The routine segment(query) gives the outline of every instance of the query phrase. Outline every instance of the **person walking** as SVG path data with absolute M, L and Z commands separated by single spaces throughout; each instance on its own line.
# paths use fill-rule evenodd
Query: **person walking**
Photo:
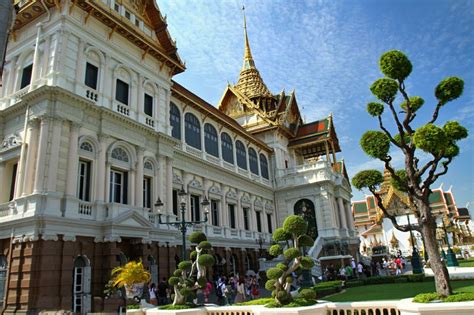
M 243 278 L 241 277 L 240 277 L 237 284 L 236 289 L 237 293 L 235 298 L 234 303 L 241 303 L 246 301 L 246 293 L 245 282 Z
M 168 285 L 165 277 L 163 277 L 161 282 L 158 285 L 157 291 L 158 305 L 164 305 L 168 304 L 168 296 L 167 298 L 168 292 Z
M 212 289 L 212 285 L 210 281 L 208 280 L 205 287 L 203 292 L 204 294 L 204 302 L 207 303 L 209 302 L 209 297 Z
M 156 287 L 155 283 L 151 283 L 150 287 L 149 288 L 149 292 L 150 304 L 157 306 L 157 294 Z

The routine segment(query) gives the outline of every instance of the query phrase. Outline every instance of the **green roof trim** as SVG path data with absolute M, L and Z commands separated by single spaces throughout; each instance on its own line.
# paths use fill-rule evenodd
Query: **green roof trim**
M 429 200 L 430 204 L 441 202 L 442 202 L 442 197 L 440 191 L 436 190 L 437 191 L 433 191 L 429 196 Z
M 444 195 L 447 205 L 450 206 L 454 204 L 453 199 L 452 201 L 452 197 L 450 193 L 444 193 Z
M 357 213 L 367 213 L 367 208 L 366 203 L 365 203 L 359 202 L 361 203 L 354 203 L 354 212 Z

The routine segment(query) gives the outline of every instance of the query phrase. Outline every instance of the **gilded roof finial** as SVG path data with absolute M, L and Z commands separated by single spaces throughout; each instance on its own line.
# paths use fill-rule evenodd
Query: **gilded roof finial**
M 245 45 L 245 49 L 243 66 L 242 70 L 246 70 L 251 68 L 255 68 L 253 57 L 252 57 L 249 43 L 247 31 L 246 22 L 245 8 L 246 7 L 242 6 L 243 17 L 244 23 L 244 27 Z

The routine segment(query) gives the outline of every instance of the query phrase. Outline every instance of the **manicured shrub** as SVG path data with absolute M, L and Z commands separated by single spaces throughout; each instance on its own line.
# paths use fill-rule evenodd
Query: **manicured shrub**
M 460 293 L 456 293 L 447 297 L 443 299 L 443 302 L 459 302 L 470 301 L 474 301 L 474 292 L 462 292 Z
M 191 259 L 194 261 L 188 260 L 181 261 L 178 265 L 178 269 L 174 271 L 168 281 L 169 285 L 173 287 L 174 293 L 173 307 L 181 306 L 185 306 L 187 299 L 194 298 L 198 289 L 205 287 L 207 280 L 206 273 L 208 268 L 212 266 L 215 262 L 215 258 L 207 252 L 212 248 L 211 243 L 207 241 L 207 236 L 203 233 L 198 231 L 193 233 L 189 236 L 189 240 L 197 247 L 191 253 Z
M 413 299 L 413 302 L 420 303 L 426 303 L 439 299 L 439 297 L 437 293 L 422 293 L 424 294 L 420 294 L 416 295 Z
M 350 281 L 346 281 L 344 285 L 345 285 L 346 288 L 348 288 L 362 286 L 364 285 L 364 281 L 360 280 L 348 280 Z
M 293 301 L 293 297 L 288 292 L 293 281 L 292 273 L 295 273 L 297 277 L 302 274 L 303 269 L 311 269 L 314 263 L 310 257 L 305 257 L 303 253 L 303 247 L 308 247 L 314 245 L 314 240 L 307 234 L 308 226 L 307 222 L 302 217 L 295 215 L 291 215 L 286 218 L 281 228 L 277 228 L 273 234 L 273 240 L 278 243 L 270 247 L 269 254 L 275 256 L 284 255 L 285 259 L 284 263 L 280 263 L 274 268 L 268 269 L 266 274 L 269 281 L 266 282 L 265 287 L 268 290 L 272 290 L 272 297 L 275 299 L 274 306 L 278 306 L 287 305 Z M 283 245 L 289 247 L 283 252 Z M 307 297 L 311 299 L 312 293 L 308 293 Z M 314 301 L 309 302 L 303 299 L 308 303 L 314 304 Z
M 313 300 L 316 299 L 316 292 L 314 290 L 310 289 L 304 289 L 299 292 L 299 297 L 309 300 Z

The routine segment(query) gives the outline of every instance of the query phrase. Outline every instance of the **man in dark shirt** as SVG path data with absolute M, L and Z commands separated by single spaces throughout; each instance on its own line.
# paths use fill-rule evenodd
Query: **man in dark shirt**
M 165 305 L 169 303 L 167 297 L 168 285 L 165 277 L 163 277 L 161 282 L 158 285 L 157 293 L 158 297 L 158 305 Z

